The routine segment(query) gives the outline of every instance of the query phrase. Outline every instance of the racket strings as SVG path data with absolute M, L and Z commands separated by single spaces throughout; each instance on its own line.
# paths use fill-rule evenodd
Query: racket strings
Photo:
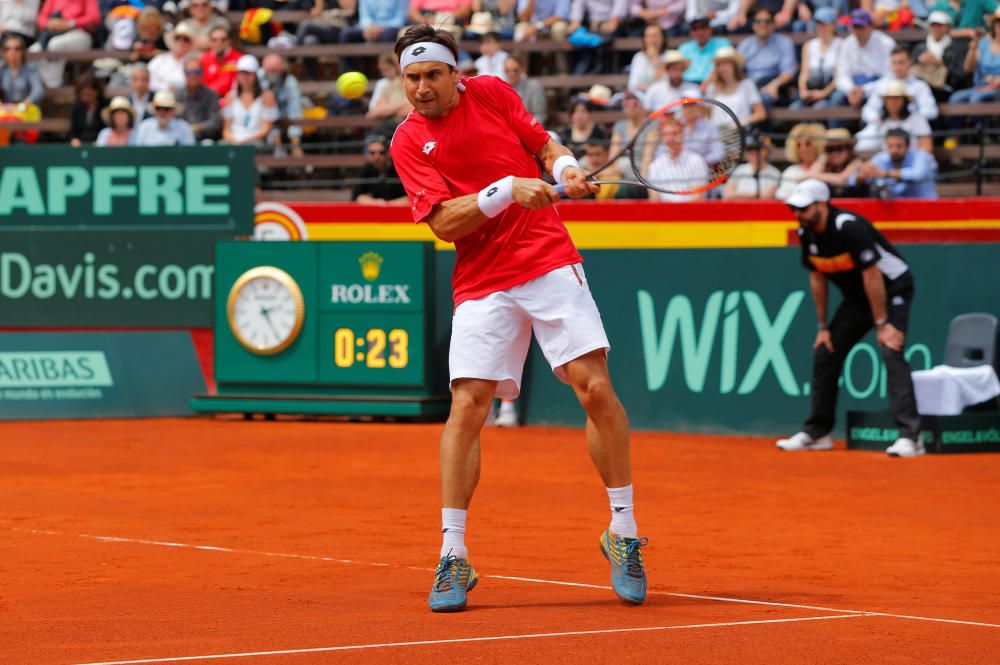
M 703 100 L 693 100 L 683 104 L 650 123 L 645 136 L 639 136 L 631 153 L 631 176 L 652 189 L 680 195 L 702 192 L 722 183 L 743 158 L 743 135 L 738 125 L 719 121 L 715 105 Z

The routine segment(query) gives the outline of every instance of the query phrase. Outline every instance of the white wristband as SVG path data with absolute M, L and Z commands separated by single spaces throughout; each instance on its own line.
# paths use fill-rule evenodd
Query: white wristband
M 565 169 L 569 167 L 581 168 L 576 158 L 571 155 L 562 155 L 555 160 L 552 169 L 552 175 L 557 184 L 563 184 L 562 176 Z
M 480 191 L 478 195 L 478 205 L 483 214 L 490 218 L 497 216 L 514 203 L 513 194 L 513 184 L 514 176 L 508 176 L 489 185 Z

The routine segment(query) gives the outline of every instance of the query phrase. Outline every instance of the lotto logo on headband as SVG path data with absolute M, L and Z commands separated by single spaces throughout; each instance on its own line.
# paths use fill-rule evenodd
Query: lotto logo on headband
M 452 67 L 457 67 L 457 62 L 453 53 L 444 45 L 434 42 L 421 42 L 416 44 L 402 55 L 400 64 L 401 70 L 405 70 L 410 64 L 421 62 L 440 62 L 448 65 Z

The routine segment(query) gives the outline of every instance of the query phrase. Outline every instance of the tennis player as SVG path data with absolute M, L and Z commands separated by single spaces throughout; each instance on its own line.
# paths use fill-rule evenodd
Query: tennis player
M 596 192 L 569 150 L 555 142 L 526 110 L 515 90 L 494 75 L 462 79 L 457 68 L 457 46 L 451 34 L 423 25 L 409 28 L 395 44 L 403 75 L 404 92 L 414 109 L 394 133 L 390 152 L 410 200 L 414 221 L 427 223 L 437 237 L 456 244 L 457 258 L 453 276 L 454 314 L 449 358 L 452 404 L 440 446 L 443 542 L 428 605 L 437 613 L 462 610 L 477 579 L 464 539 L 467 511 L 480 474 L 480 434 L 494 397 L 517 398 L 532 330 L 556 376 L 573 388 L 587 414 L 586 437 L 590 455 L 606 486 L 612 510 L 610 527 L 600 535 L 600 548 L 610 562 L 613 591 L 626 603 L 641 604 L 646 597 L 646 579 L 641 551 L 647 540 L 639 537 L 634 516 L 627 414 L 612 388 L 606 358 L 609 344 L 577 251 L 552 204 L 560 199 L 554 187 L 542 180 L 538 163 L 576 199 Z

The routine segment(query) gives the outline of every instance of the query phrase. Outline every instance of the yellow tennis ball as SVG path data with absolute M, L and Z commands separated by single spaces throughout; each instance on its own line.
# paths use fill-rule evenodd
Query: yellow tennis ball
M 337 80 L 336 86 L 339 94 L 345 98 L 350 99 L 355 99 L 360 97 L 365 93 L 368 81 L 366 76 L 359 72 L 356 71 L 343 73 Z

